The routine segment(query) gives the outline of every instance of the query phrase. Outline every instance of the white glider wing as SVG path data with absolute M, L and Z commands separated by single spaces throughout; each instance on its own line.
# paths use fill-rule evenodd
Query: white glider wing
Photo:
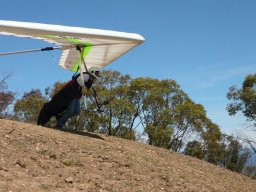
M 76 71 L 81 61 L 80 57 L 81 53 L 77 50 L 77 46 L 85 47 L 82 50 L 83 57 L 85 61 L 88 68 L 94 66 L 101 68 L 108 65 L 115 60 L 133 48 L 140 44 L 144 42 L 144 38 L 138 34 L 121 32 L 107 30 L 93 29 L 78 27 L 72 27 L 68 26 L 34 23 L 25 22 L 9 21 L 0 20 L 0 34 L 5 35 L 9 35 L 13 36 L 30 38 L 42 40 L 61 46 L 62 52 L 59 64 L 62 68 L 73 71 Z

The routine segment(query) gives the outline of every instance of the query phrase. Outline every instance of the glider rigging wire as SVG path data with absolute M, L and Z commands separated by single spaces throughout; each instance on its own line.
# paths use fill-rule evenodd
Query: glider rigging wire
M 7 55 L 18 54 L 32 52 L 47 51 L 49 51 L 58 49 L 62 49 L 62 47 L 44 47 L 46 48 L 36 49 L 27 50 L 12 52 L 0 53 L 0 56 L 5 56 Z

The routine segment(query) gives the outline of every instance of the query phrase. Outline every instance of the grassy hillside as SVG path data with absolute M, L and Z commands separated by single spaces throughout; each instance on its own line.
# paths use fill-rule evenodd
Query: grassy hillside
M 76 134 L 40 127 L 35 125 L 0 119 L 0 192 L 13 191 L 11 192 L 22 191 L 30 192 L 41 191 L 63 191 L 67 192 L 76 191 L 163 191 L 213 191 L 256 191 L 256 180 L 253 180 L 246 176 L 235 173 L 200 160 L 163 149 L 135 142 L 117 138 L 100 135 L 86 134 Z

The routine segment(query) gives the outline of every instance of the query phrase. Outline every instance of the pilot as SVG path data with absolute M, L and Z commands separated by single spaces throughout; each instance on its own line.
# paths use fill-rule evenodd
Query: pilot
M 83 79 L 80 74 L 79 74 L 75 76 L 67 83 L 66 83 L 60 91 L 56 93 L 50 101 L 44 104 L 44 107 L 41 109 L 37 122 L 38 125 L 44 125 L 49 121 L 52 116 L 55 116 L 57 120 L 57 124 L 56 124 L 55 128 L 62 128 L 66 123 L 68 119 L 76 115 L 80 115 L 80 99 L 82 95 L 82 88 L 85 87 L 88 91 L 92 86 L 94 82 L 99 76 L 99 68 L 97 67 L 91 67 L 88 71 L 83 73 Z

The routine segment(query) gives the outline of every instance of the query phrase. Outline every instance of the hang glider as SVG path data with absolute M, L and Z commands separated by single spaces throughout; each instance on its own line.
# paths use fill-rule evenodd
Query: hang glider
M 62 49 L 62 52 L 59 64 L 62 68 L 73 71 L 76 71 L 83 66 L 88 68 L 96 66 L 100 68 L 108 65 L 127 52 L 140 44 L 144 42 L 144 38 L 138 34 L 96 29 L 77 27 L 36 23 L 0 20 L 0 35 L 9 35 L 19 37 L 38 39 L 57 45 L 57 47 L 48 47 L 39 49 L 20 51 L 0 54 L 1 55 L 39 51 L 46 51 L 58 49 Z M 85 61 L 84 65 L 80 64 Z M 85 69 L 81 70 L 85 72 Z

